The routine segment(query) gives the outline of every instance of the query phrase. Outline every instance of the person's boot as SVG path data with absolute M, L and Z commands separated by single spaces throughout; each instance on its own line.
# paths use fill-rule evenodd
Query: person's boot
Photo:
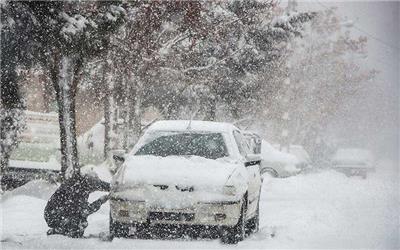
M 68 236 L 72 238 L 82 238 L 84 233 L 84 230 L 78 230 L 74 231 L 71 231 L 66 234 Z
M 63 230 L 61 229 L 56 228 L 52 228 L 47 231 L 47 235 L 62 234 L 63 234 Z
M 55 231 L 55 230 L 56 229 L 52 228 L 48 230 L 47 233 L 48 237 L 50 235 L 56 234 Z

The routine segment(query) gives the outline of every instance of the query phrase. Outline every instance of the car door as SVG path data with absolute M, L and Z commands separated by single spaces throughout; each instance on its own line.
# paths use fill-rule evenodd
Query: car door
M 254 165 L 246 166 L 246 170 L 248 174 L 248 210 L 247 208 L 248 215 L 252 215 L 256 211 L 259 195 L 261 183 L 260 168 L 258 164 Z M 240 131 L 236 130 L 233 133 L 239 152 L 243 156 L 244 162 L 247 154 L 251 153 L 249 147 Z

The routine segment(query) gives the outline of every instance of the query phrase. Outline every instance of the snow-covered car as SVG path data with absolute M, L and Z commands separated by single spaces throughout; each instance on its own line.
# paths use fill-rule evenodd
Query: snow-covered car
M 374 162 L 372 153 L 368 150 L 359 148 L 340 148 L 334 155 L 331 162 L 332 168 L 349 176 L 361 176 L 362 178 L 366 178 L 369 172 L 374 172 L 375 170 Z
M 291 176 L 299 174 L 302 170 L 302 164 L 295 155 L 289 153 L 283 152 L 278 150 L 265 140 L 262 140 L 261 151 L 261 159 L 262 157 L 261 166 L 261 172 L 264 173 L 268 172 L 273 176 L 282 178 Z
M 226 243 L 236 243 L 244 239 L 246 233 L 258 230 L 259 216 L 259 202 L 262 180 L 260 173 L 260 156 L 251 154 L 242 132 L 231 124 L 214 122 L 194 121 L 158 121 L 151 125 L 135 146 L 131 152 L 123 157 L 116 155 L 113 159 L 121 164 L 112 181 L 110 199 L 111 210 L 110 217 L 110 235 L 120 237 L 137 234 L 150 226 L 163 224 L 184 225 L 200 225 L 218 228 L 221 233 L 221 240 Z
M 297 162 L 297 167 L 302 168 L 300 169 L 304 170 L 311 167 L 311 160 L 309 155 L 305 149 L 301 145 L 297 145 L 291 144 L 288 153 L 289 153 L 297 157 L 298 163 Z M 279 150 L 280 146 L 279 144 L 275 144 L 274 147 Z

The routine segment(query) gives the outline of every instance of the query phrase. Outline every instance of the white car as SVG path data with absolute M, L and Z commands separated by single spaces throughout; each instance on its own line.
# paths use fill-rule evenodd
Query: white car
M 240 130 L 231 124 L 224 123 L 197 121 L 158 121 L 151 125 L 130 153 L 122 157 L 116 155 L 113 159 L 121 164 L 112 180 L 110 198 L 111 211 L 110 216 L 110 232 L 111 236 L 121 237 L 135 234 L 152 226 L 162 224 L 215 226 L 220 229 L 222 241 L 226 243 L 236 243 L 244 239 L 246 233 L 258 230 L 259 216 L 259 202 L 262 180 L 260 174 L 260 157 L 249 153 L 249 148 Z
M 301 145 L 297 145 L 291 144 L 289 149 L 288 153 L 293 155 L 296 156 L 297 160 L 298 160 L 297 167 L 301 168 L 303 170 L 307 169 L 311 167 L 311 159 L 309 155 L 305 149 Z M 279 144 L 275 144 L 274 147 L 279 150 L 280 149 L 280 145 Z
M 369 150 L 357 148 L 342 148 L 338 149 L 332 159 L 332 166 L 335 170 L 343 173 L 347 176 L 352 176 L 356 175 L 360 176 L 365 179 L 368 172 L 374 172 L 375 170 L 373 162 L 374 162 L 372 154 Z
M 262 139 L 261 150 L 261 154 L 262 160 L 261 165 L 262 173 L 269 172 L 272 176 L 282 178 L 291 176 L 299 174 L 302 170 L 302 164 L 294 154 L 292 154 L 280 151 L 266 141 Z

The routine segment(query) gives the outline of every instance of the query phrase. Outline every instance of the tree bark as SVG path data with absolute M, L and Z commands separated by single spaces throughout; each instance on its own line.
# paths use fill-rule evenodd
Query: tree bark
M 129 75 L 130 74 L 125 71 L 124 77 L 123 78 L 123 82 L 124 88 L 126 91 L 124 94 L 124 111 L 125 109 L 124 116 L 123 141 L 122 146 L 125 151 L 127 151 L 129 146 L 130 146 L 130 141 L 129 139 L 130 135 L 130 131 L 132 119 L 132 114 L 130 106 L 132 93 L 133 88 L 131 82 L 127 79 L 130 79 Z
M 112 90 L 112 79 L 111 72 L 108 72 L 111 70 L 111 66 L 109 61 L 107 61 L 103 72 L 103 81 L 105 81 L 106 90 L 105 92 L 106 94 L 104 98 L 104 125 L 105 129 L 104 140 L 104 160 L 108 159 L 109 157 L 109 153 L 111 149 L 111 131 L 112 127 L 111 122 L 112 119 L 111 114 L 112 103 L 113 99 Z
M 55 59 L 51 74 L 56 93 L 56 97 L 58 106 L 58 110 L 60 130 L 61 162 L 61 174 L 64 179 L 76 174 L 80 174 L 80 170 L 77 146 L 76 128 L 75 100 L 77 85 L 80 79 L 79 74 L 82 64 L 80 60 L 73 56 L 61 56 L 55 55 Z
M 110 122 L 110 96 L 111 95 L 107 94 L 106 95 L 104 98 L 104 125 L 105 129 L 104 140 L 104 150 L 103 152 L 104 156 L 104 160 L 105 160 L 109 157 L 110 145 L 110 129 L 111 131 Z
M 206 113 L 205 120 L 211 121 L 215 121 L 216 117 L 216 114 L 217 102 L 215 97 L 210 97 L 208 100 L 206 109 Z
M 133 140 L 135 144 L 139 138 L 142 129 L 141 125 L 141 121 L 142 109 L 141 111 L 142 105 L 142 88 L 140 83 L 136 84 L 136 94 L 134 98 L 135 99 L 133 109 L 134 107 L 133 127 Z

